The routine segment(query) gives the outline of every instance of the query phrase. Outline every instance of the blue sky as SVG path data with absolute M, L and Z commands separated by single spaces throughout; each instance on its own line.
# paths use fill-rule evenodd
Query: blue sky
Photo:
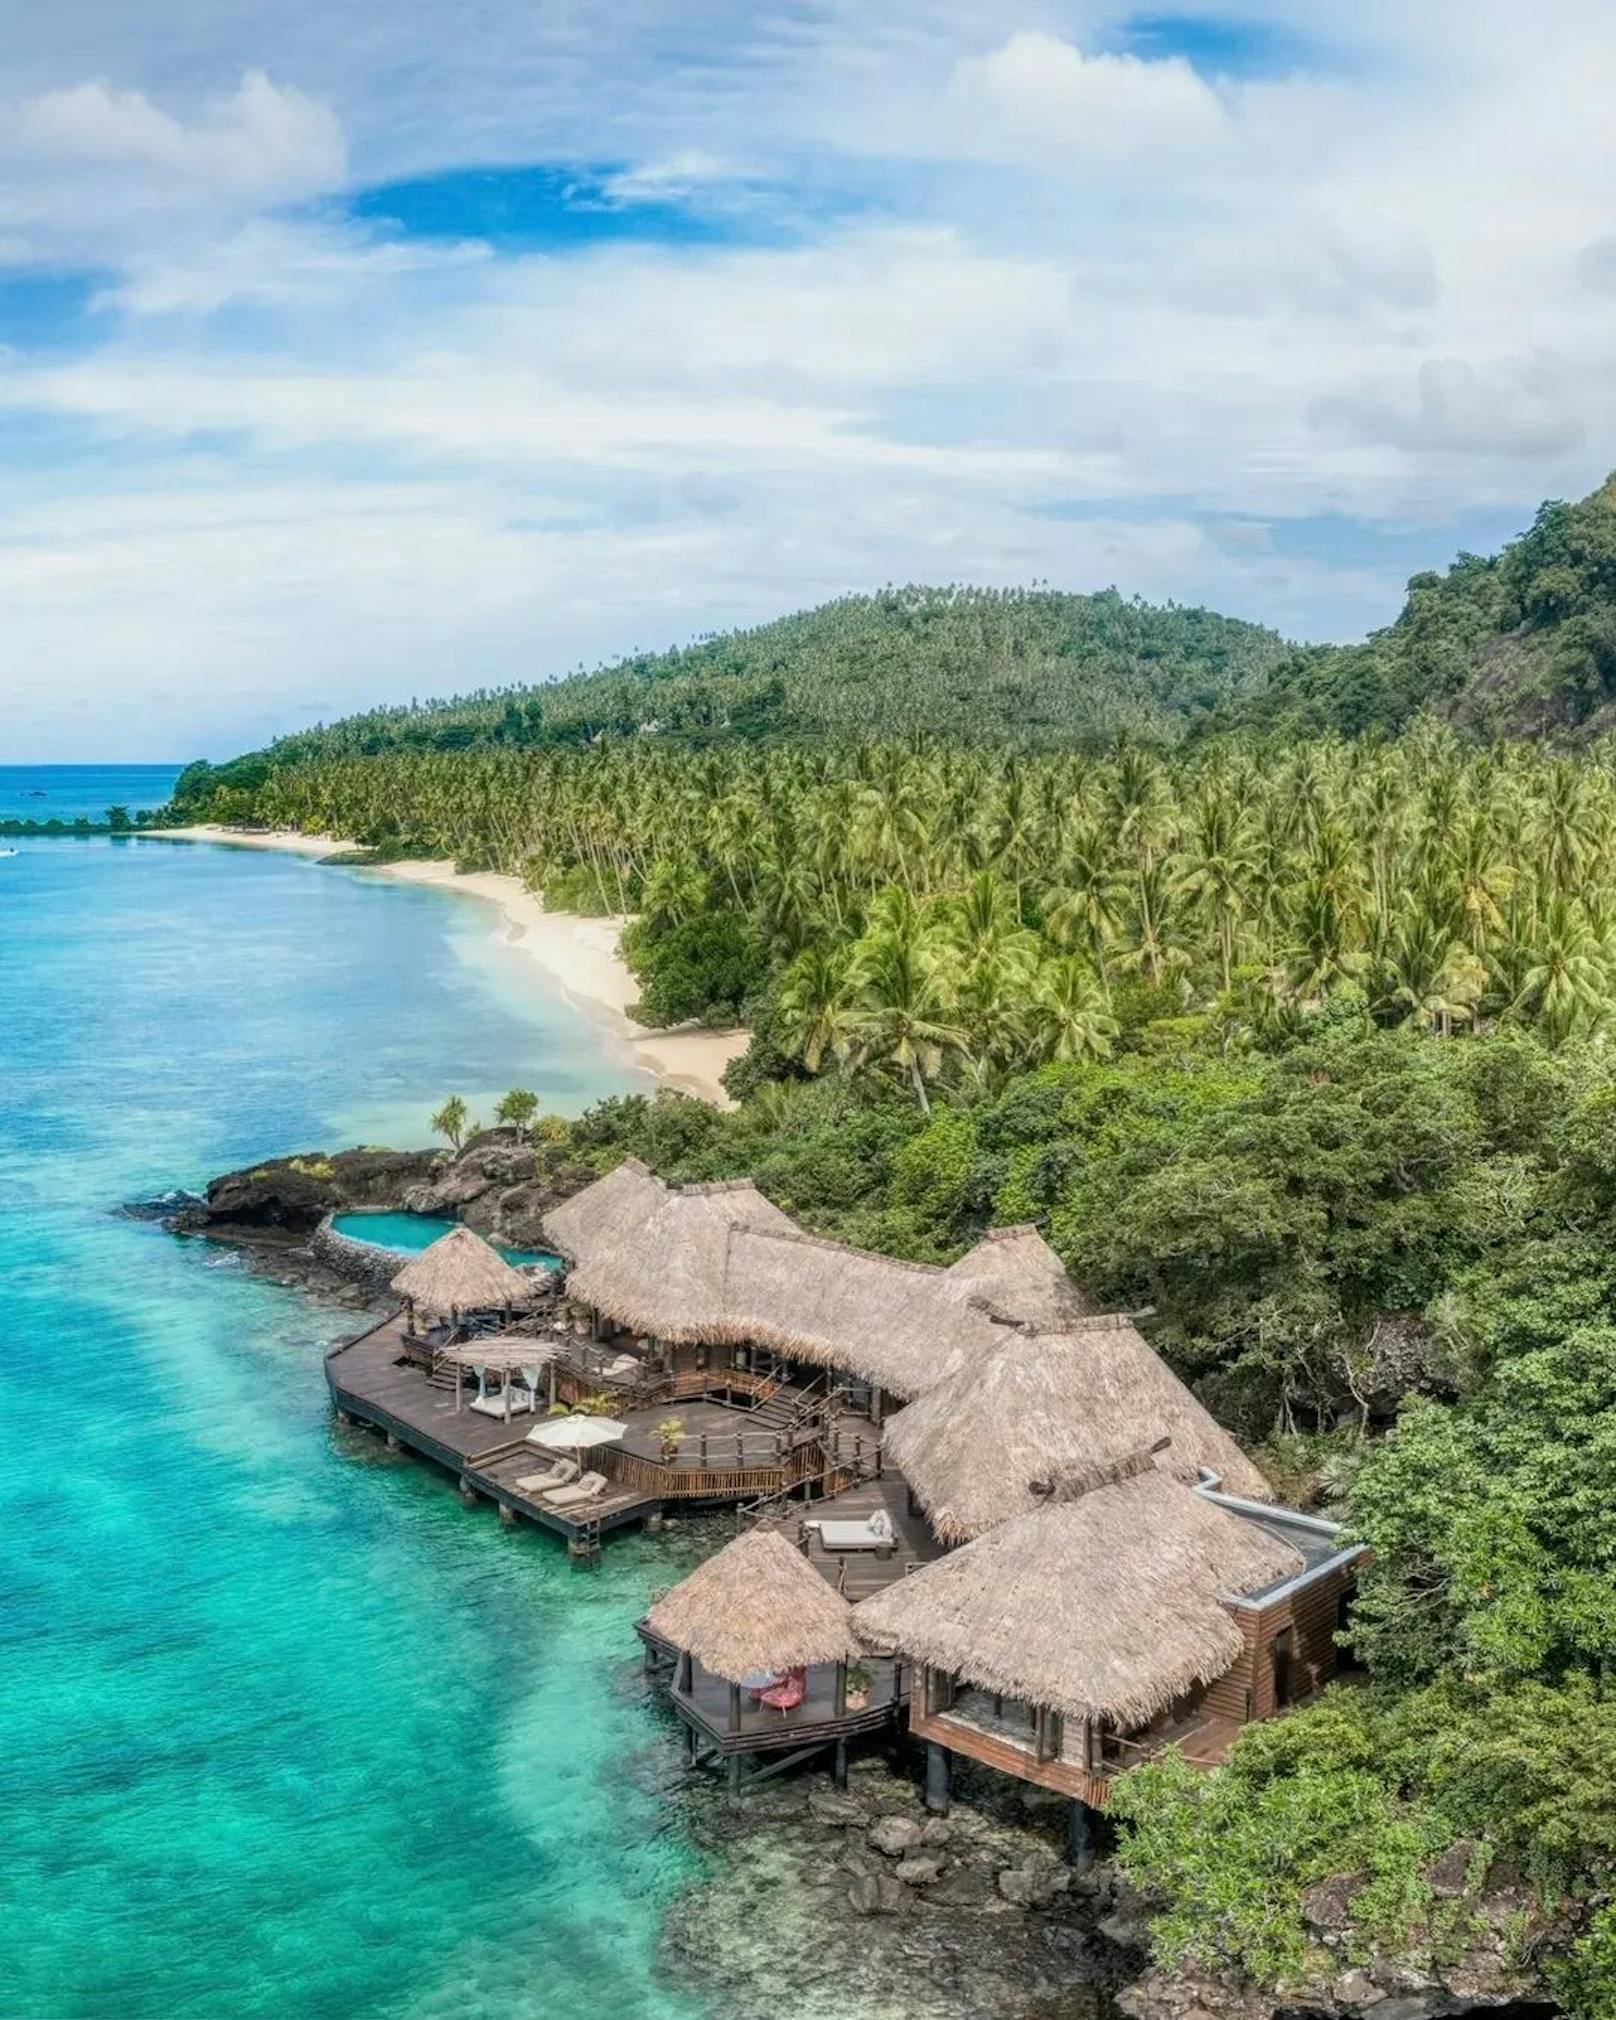
M 1616 439 L 1616 145 L 1606 116 L 1616 57 L 1595 0 L 1551 0 L 1530 19 L 1491 0 L 1370 0 L 1328 16 L 1299 0 L 1142 11 L 1089 0 L 885 0 L 490 0 L 471 29 L 426 0 L 244 0 L 232 9 L 82 0 L 13 22 L 0 63 L 0 433 L 9 482 L 0 553 L 9 647 L 0 666 L 0 755 L 12 760 L 216 755 L 377 699 L 536 678 L 889 580 L 1048 582 L 1208 603 L 1306 637 L 1350 637 L 1391 618 L 1407 574 L 1507 537 L 1546 495 L 1577 495 L 1605 475 Z

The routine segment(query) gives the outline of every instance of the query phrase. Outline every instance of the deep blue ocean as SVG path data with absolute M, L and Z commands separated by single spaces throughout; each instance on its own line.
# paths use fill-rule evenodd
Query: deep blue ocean
M 0 765 L 0 820 L 72 821 L 81 818 L 103 821 L 109 806 L 120 805 L 132 812 L 157 809 L 167 801 L 182 768 L 179 764 L 108 766 L 81 765 L 18 766 Z
M 6 2020 L 697 2020 L 701 2009 L 658 1975 L 655 1948 L 664 1908 L 697 1871 L 674 1796 L 677 1750 L 644 1699 L 630 1624 L 668 1568 L 666 1539 L 615 1538 L 598 1571 L 576 1571 L 549 1540 L 463 1509 L 445 1478 L 329 1421 L 321 1351 L 352 1319 L 247 1275 L 227 1254 L 117 1214 L 117 1206 L 272 1152 L 425 1137 L 424 1116 L 450 1090 L 478 1098 L 520 1082 L 567 1109 L 638 1083 L 491 933 L 491 916 L 467 900 L 286 856 L 155 840 L 22 841 L 0 865 L 0 1818 L 4 1819 L 0 2008 Z M 127 772 L 77 780 L 84 812 L 131 795 Z

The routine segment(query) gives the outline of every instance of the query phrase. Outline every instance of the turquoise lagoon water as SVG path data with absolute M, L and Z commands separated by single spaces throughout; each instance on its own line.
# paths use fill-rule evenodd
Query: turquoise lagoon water
M 0 1526 L 0 1818 L 5 1819 L 0 2013 L 17 2020 L 531 2020 L 576 2014 L 631 2020 L 698 2020 L 698 2008 L 655 1969 L 659 1920 L 696 1865 L 680 1826 L 674 1746 L 644 1701 L 629 1623 L 669 1565 L 652 1539 L 616 1538 L 597 1572 L 577 1572 L 548 1540 L 463 1510 L 443 1476 L 331 1425 L 322 1392 L 321 1349 L 350 1320 L 246 1274 L 224 1253 L 108 1211 L 117 1202 L 199 1179 L 255 1155 L 351 1140 L 357 1118 L 420 1114 L 449 1085 L 528 1083 L 575 1102 L 629 1083 L 565 1011 L 517 1012 L 513 974 L 452 957 L 457 934 L 486 937 L 488 920 L 464 901 L 277 856 L 173 843 L 27 842 L 0 869 Z
M 355 1211 L 333 1216 L 332 1225 L 335 1233 L 403 1253 L 418 1253 L 457 1225 L 452 1219 L 422 1214 Z M 561 1259 L 552 1252 L 501 1247 L 500 1252 L 506 1259 L 516 1264 L 560 1265 Z

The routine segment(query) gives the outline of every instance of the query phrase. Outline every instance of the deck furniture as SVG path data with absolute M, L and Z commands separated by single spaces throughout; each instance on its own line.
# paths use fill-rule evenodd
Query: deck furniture
M 541 1491 L 539 1498 L 543 1505 L 554 1510 L 568 1509 L 583 1506 L 601 1497 L 606 1491 L 609 1483 L 604 1475 L 596 1472 L 585 1473 L 575 1484 Z
M 774 1685 L 754 1693 L 758 1703 L 780 1711 L 784 1715 L 802 1704 L 806 1695 L 806 1669 L 801 1667 L 792 1667 Z
M 548 1468 L 516 1479 L 514 1485 L 517 1491 L 525 1494 L 540 1495 L 550 1490 L 574 1484 L 578 1477 L 579 1469 L 574 1461 L 562 1458 Z
M 498 1391 L 481 1393 L 469 1401 L 468 1408 L 484 1415 L 503 1419 L 513 1415 L 532 1412 L 536 1406 L 534 1393 L 531 1389 L 518 1385 L 512 1385 Z
M 863 1520 L 821 1520 L 805 1523 L 804 1529 L 817 1529 L 823 1549 L 832 1554 L 871 1550 L 883 1556 L 891 1555 L 896 1550 L 897 1538 L 891 1518 L 884 1508 L 879 1508 Z

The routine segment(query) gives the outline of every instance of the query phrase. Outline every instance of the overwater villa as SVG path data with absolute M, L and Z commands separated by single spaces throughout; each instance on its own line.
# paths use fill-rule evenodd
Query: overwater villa
M 1325 1682 L 1336 1669 L 1335 1638 L 1359 1554 L 1328 1523 L 1222 1493 L 1213 1478 L 1189 1485 L 1147 1452 L 1037 1482 L 1038 1507 L 1016 1514 L 854 1609 L 862 1638 L 915 1666 L 908 1729 L 928 1747 L 928 1801 L 946 1810 L 951 1757 L 959 1754 L 1072 1798 L 1071 1847 L 1080 1858 L 1087 1849 L 1091 1811 L 1104 1806 L 1112 1776 L 1172 1744 L 1203 1766 L 1222 1759 L 1240 1726 L 1283 1709 Z
M 1116 1771 L 1171 1743 L 1212 1763 L 1243 1723 L 1283 1708 L 1327 1679 L 1357 1557 L 1329 1524 L 1276 1508 L 1264 1477 L 1124 1315 L 1097 1313 L 1035 1228 L 995 1229 L 950 1268 L 908 1263 L 807 1235 L 746 1180 L 673 1188 L 631 1159 L 546 1216 L 545 1235 L 569 1266 L 563 1288 L 515 1270 L 465 1228 L 435 1242 L 393 1280 L 405 1310 L 327 1358 L 337 1410 L 456 1470 L 463 1493 L 566 1537 L 575 1554 L 590 1557 L 610 1530 L 685 1506 L 734 1506 L 741 1533 L 649 1610 L 638 1631 L 697 1761 L 724 1765 L 735 1788 L 827 1749 L 843 1773 L 850 1741 L 904 1725 L 927 1745 L 929 1798 L 946 1807 L 950 1759 L 964 1755 L 1069 1797 L 1076 1853 Z
M 838 1777 L 845 1778 L 847 1745 L 853 1737 L 893 1726 L 904 1698 L 901 1665 L 889 1657 L 871 1658 L 855 1633 L 853 1608 L 777 1529 L 761 1525 L 745 1531 L 653 1605 L 639 1629 L 653 1673 L 665 1675 L 674 1709 L 684 1724 L 688 1760 L 725 1764 L 732 1792 L 794 1766 L 829 1746 L 836 1748 Z

